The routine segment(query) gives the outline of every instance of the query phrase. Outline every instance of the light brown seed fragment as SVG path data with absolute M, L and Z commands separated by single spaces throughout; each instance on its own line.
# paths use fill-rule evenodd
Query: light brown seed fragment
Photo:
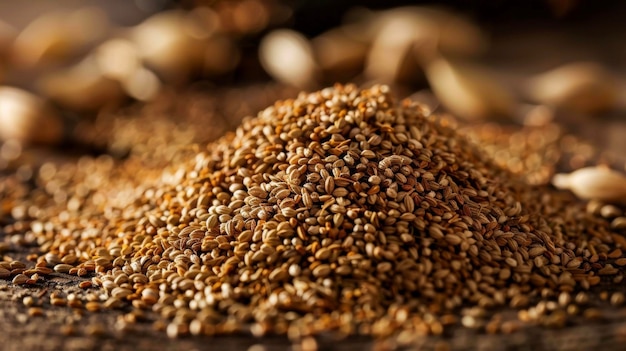
M 42 308 L 38 307 L 30 307 L 28 310 L 28 315 L 32 317 L 39 317 L 44 315 L 44 311 Z
M 18 274 L 12 279 L 12 283 L 16 285 L 22 285 L 27 283 L 27 282 L 30 278 L 27 276 L 23 274 Z

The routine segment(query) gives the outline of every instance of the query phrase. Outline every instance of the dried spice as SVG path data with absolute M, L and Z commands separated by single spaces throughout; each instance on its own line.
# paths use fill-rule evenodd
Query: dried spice
M 103 289 L 104 295 L 50 295 L 51 304 L 83 306 L 92 311 L 132 306 L 134 311 L 151 308 L 170 323 L 158 326 L 171 337 L 249 332 L 256 337 L 275 332 L 314 345 L 307 336 L 327 331 L 382 337 L 402 331 L 438 334 L 457 321 L 469 328 L 498 329 L 497 317 L 490 322 L 490 308 L 509 306 L 521 310 L 519 318 L 562 327 L 568 315 L 558 306 L 573 298 L 578 304 L 582 291 L 600 283 L 600 276 L 623 278 L 621 271 L 611 263 L 622 259 L 620 235 L 611 231 L 607 221 L 589 212 L 573 195 L 543 186 L 533 186 L 494 164 L 480 146 L 451 128 L 448 120 L 428 113 L 410 100 L 397 105 L 384 85 L 366 89 L 340 85 L 277 103 L 245 121 L 236 130 L 204 148 L 185 148 L 164 171 L 149 172 L 138 188 L 129 174 L 117 179 L 108 176 L 121 171 L 108 159 L 80 160 L 81 178 L 64 169 L 41 169 L 38 181 L 44 189 L 64 185 L 67 195 L 44 208 L 45 198 L 11 208 L 14 223 L 4 228 L 11 236 L 28 238 L 44 251 L 37 264 L 74 275 L 93 274 L 92 285 Z M 1 266 L 10 272 L 25 268 L 10 264 Z M 623 303 L 622 295 L 610 298 L 614 305 Z M 586 309 L 584 315 L 598 316 Z

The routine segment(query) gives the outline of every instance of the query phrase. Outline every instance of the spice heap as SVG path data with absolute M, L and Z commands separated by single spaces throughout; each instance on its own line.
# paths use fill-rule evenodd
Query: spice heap
M 207 335 L 248 331 L 257 337 L 269 333 L 287 334 L 294 339 L 331 330 L 343 335 L 360 334 L 381 337 L 403 331 L 408 335 L 426 333 L 441 334 L 447 325 L 481 326 L 488 317 L 484 309 L 499 307 L 527 308 L 520 318 L 550 325 L 563 325 L 573 301 L 583 306 L 589 298 L 585 292 L 606 276 L 618 283 L 624 278 L 616 265 L 626 264 L 620 248 L 626 240 L 609 229 L 608 222 L 589 213 L 571 194 L 529 184 L 494 165 L 477 144 L 456 133 L 443 118 L 425 113 L 420 106 L 408 100 L 397 106 L 385 85 L 362 90 L 350 85 L 338 86 L 277 103 L 245 121 L 235 132 L 227 135 L 185 160 L 179 160 L 158 179 L 124 195 L 133 196 L 122 209 L 117 201 L 89 204 L 88 212 L 81 201 L 71 201 L 56 213 L 29 209 L 20 214 L 11 228 L 27 228 L 25 237 L 37 243 L 43 252 L 35 269 L 20 276 L 19 283 L 28 283 L 28 273 L 43 274 L 50 270 L 84 276 L 96 271 L 91 283 L 102 288 L 104 294 L 87 293 L 88 310 L 132 305 L 135 310 L 152 309 L 168 321 L 167 334 L 173 337 L 184 334 Z M 624 300 L 622 295 L 610 299 L 619 305 Z M 44 185 L 53 183 L 56 175 L 51 173 Z

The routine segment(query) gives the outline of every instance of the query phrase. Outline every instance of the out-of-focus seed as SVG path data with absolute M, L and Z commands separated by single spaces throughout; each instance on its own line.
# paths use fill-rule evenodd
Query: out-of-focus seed
M 57 113 L 40 98 L 23 90 L 17 88 L 5 86 L 0 86 L 0 140 L 5 140 L 14 139 L 24 143 L 53 144 L 58 143 L 63 138 L 63 122 Z

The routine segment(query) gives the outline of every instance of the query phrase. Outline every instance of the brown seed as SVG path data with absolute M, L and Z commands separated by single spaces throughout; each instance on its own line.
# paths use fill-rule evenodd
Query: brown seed
M 571 300 L 571 298 L 570 294 L 566 292 L 563 292 L 559 294 L 558 301 L 559 305 L 560 305 L 564 307 L 570 304 Z
M 54 306 L 66 306 L 67 304 L 67 300 L 63 298 L 51 298 L 50 300 L 50 304 Z
M 620 292 L 616 292 L 611 295 L 610 302 L 613 306 L 620 306 L 624 303 L 625 297 L 623 293 Z
M 461 244 L 462 240 L 460 237 L 454 234 L 448 234 L 446 235 L 445 236 L 445 240 L 452 245 L 457 245 Z
M 617 206 L 611 205 L 605 205 L 600 209 L 600 213 L 602 217 L 607 218 L 615 218 L 620 216 L 624 214 L 623 213 Z
M 42 308 L 38 307 L 30 307 L 28 310 L 28 315 L 32 317 L 36 317 L 43 316 L 44 314 L 44 312 Z
M 67 306 L 72 308 L 79 309 L 83 308 L 83 304 L 80 300 L 74 299 L 67 301 Z
M 74 268 L 74 267 L 68 264 L 58 264 L 53 267 L 54 271 L 58 273 L 69 273 L 70 269 Z
M 48 275 L 52 273 L 53 271 L 53 270 L 47 267 L 36 267 L 35 270 L 36 273 L 42 275 Z
M 35 305 L 35 299 L 31 296 L 26 296 L 25 298 L 24 296 L 23 302 L 24 306 L 29 307 L 31 307 Z
M 88 302 L 84 306 L 86 310 L 92 312 L 96 312 L 100 311 L 101 307 L 100 303 L 92 301 Z
M 621 217 L 621 216 L 613 219 L 611 223 L 611 228 L 620 230 L 626 228 L 626 217 Z
M 117 299 L 123 299 L 130 295 L 132 292 L 131 290 L 119 287 L 115 287 L 111 292 L 111 296 Z
M 318 278 L 325 277 L 331 272 L 330 266 L 325 264 L 322 264 L 313 269 L 313 275 Z
M 23 262 L 17 261 L 11 261 L 10 263 L 10 267 L 12 270 L 15 269 L 25 269 L 26 267 L 26 266 Z
M 18 274 L 12 279 L 12 283 L 16 285 L 20 285 L 28 283 L 27 282 L 30 278 L 27 276 L 23 274 Z

